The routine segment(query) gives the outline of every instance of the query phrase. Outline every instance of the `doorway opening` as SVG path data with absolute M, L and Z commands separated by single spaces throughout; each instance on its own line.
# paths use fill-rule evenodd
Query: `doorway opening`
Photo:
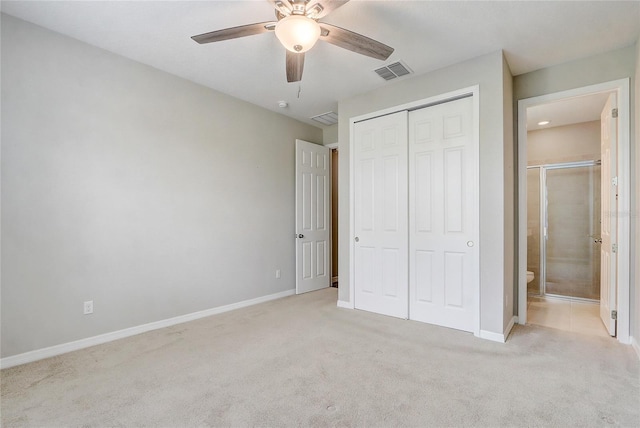
M 339 156 L 337 144 L 329 145 L 328 146 L 331 150 L 331 287 L 338 287 L 338 233 L 338 178 Z
M 624 215 L 629 203 L 629 154 L 628 79 L 519 101 L 519 276 L 518 323 L 528 323 L 599 336 L 615 336 L 623 343 L 628 343 L 629 285 L 628 247 L 629 243 L 628 221 Z

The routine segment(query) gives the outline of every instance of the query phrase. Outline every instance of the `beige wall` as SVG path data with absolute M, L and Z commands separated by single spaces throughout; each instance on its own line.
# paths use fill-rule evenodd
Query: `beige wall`
M 512 173 L 504 168 L 514 161 L 505 155 L 505 145 L 511 144 L 505 134 L 505 116 L 510 117 L 511 103 L 505 95 L 509 88 L 505 71 L 502 52 L 495 52 L 468 61 L 412 78 L 385 84 L 379 89 L 339 102 L 340 181 L 340 231 L 339 245 L 340 255 L 339 267 L 340 275 L 339 300 L 350 302 L 349 278 L 346 274 L 350 268 L 349 250 L 353 234 L 349 228 L 350 198 L 350 131 L 349 122 L 351 118 L 416 101 L 474 85 L 480 85 L 480 221 L 481 329 L 489 332 L 502 334 L 504 330 L 504 319 L 512 317 L 508 307 L 512 303 L 513 277 L 505 278 L 505 241 L 513 242 L 513 230 L 505 221 L 505 194 L 510 193 L 508 176 Z
M 527 292 L 539 293 L 540 287 L 540 259 L 541 255 L 540 242 L 540 228 L 541 224 L 540 205 L 541 198 L 540 189 L 540 172 L 538 168 L 527 170 L 527 186 L 526 190 L 527 194 L 527 221 L 526 245 L 527 251 L 526 270 L 534 273 L 534 278 L 531 282 L 527 283 Z
M 324 145 L 331 144 L 338 142 L 338 132 L 339 128 L 337 123 L 334 125 L 324 127 L 323 132 L 323 143 Z
M 600 160 L 600 120 L 530 131 L 527 134 L 527 165 L 537 165 L 555 163 L 596 160 Z
M 516 254 L 516 239 L 518 235 L 516 227 L 516 208 L 517 204 L 516 189 L 516 167 L 517 163 L 516 152 L 514 143 L 515 139 L 513 121 L 513 78 L 507 62 L 503 55 L 503 69 L 502 73 L 503 85 L 503 138 L 504 156 L 503 160 L 504 176 L 504 258 L 504 295 L 505 307 L 503 315 L 503 331 L 506 329 L 516 311 L 517 305 L 517 274 L 515 266 Z
M 636 351 L 640 357 L 640 220 L 640 189 L 636 186 L 635 193 L 635 213 L 630 217 L 635 220 L 632 224 L 635 229 L 635 245 L 631 245 L 636 248 L 635 261 L 632 265 L 636 268 L 632 279 L 634 286 L 631 291 L 632 295 L 631 334 Z M 635 113 L 634 117 L 636 122 L 635 131 L 635 152 L 636 166 L 632 176 L 633 181 L 637 183 L 640 179 L 640 118 L 638 117 L 640 114 L 640 37 L 636 43 L 635 82 L 634 90 L 635 98 Z
M 624 48 L 546 68 L 515 76 L 514 81 L 514 98 L 518 100 L 567 90 L 629 77 L 633 78 L 635 71 L 635 45 Z
M 322 142 L 322 130 L 17 19 L 2 14 L 2 153 L 2 259 L 1 317 L 2 357 L 8 356 L 293 289 L 295 285 L 295 241 L 290 237 L 294 220 L 294 139 Z M 86 317 L 81 310 L 85 300 L 94 300 L 94 313 Z M 277 268 L 283 273 L 279 280 L 274 277 Z

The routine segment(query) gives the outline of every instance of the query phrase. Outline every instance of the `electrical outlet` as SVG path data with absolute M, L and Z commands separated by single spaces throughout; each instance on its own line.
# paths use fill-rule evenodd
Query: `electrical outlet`
M 93 301 L 85 301 L 84 304 L 84 313 L 85 315 L 94 313 L 93 312 Z
M 275 273 L 275 277 L 279 279 L 281 277 L 281 273 L 280 269 L 277 269 Z

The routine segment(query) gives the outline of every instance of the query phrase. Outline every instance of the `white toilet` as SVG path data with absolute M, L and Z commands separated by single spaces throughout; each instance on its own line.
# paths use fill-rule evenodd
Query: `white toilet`
M 534 277 L 534 272 L 530 271 L 527 271 L 527 283 L 529 283 L 534 280 L 535 276 Z

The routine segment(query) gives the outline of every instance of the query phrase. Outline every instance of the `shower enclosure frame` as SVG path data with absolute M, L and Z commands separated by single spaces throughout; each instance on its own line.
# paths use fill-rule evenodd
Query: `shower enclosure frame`
M 527 171 L 533 169 L 539 168 L 539 216 L 540 220 L 539 235 L 540 254 L 539 259 L 539 297 L 549 297 L 582 301 L 594 303 L 600 300 L 556 294 L 546 292 L 546 275 L 547 253 L 548 227 L 548 201 L 547 178 L 547 171 L 551 170 L 601 166 L 601 160 L 594 160 L 592 161 L 580 161 L 559 163 L 530 165 L 526 167 Z M 590 237 L 595 238 L 591 234 Z

